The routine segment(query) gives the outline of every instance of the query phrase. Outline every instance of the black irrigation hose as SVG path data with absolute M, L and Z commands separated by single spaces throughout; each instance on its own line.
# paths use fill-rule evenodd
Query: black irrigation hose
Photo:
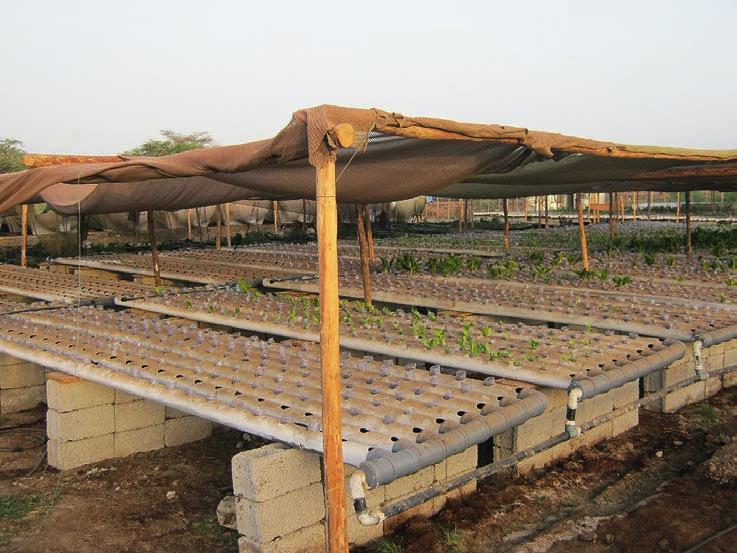
M 0 430 L 0 437 L 11 434 L 24 434 L 35 435 L 38 439 L 30 445 L 10 447 L 0 447 L 0 452 L 7 453 L 14 453 L 26 451 L 40 447 L 46 444 L 47 440 L 46 431 L 41 429 L 21 427 L 14 427 Z
M 693 546 L 685 551 L 684 553 L 692 553 L 696 551 L 702 547 L 723 536 L 731 532 L 737 528 L 737 524 L 736 524 L 716 533 Z
M 474 480 L 482 480 L 501 470 L 511 467 L 521 461 L 542 452 L 571 439 L 565 431 L 534 446 L 516 453 L 504 459 L 484 466 L 450 480 L 443 484 L 430 487 L 402 500 L 389 504 L 381 509 L 387 518 L 391 517 L 464 485 Z M 663 398 L 667 394 L 695 383 L 702 380 L 695 375 L 687 379 L 662 389 L 656 393 L 640 399 L 622 408 L 592 420 L 579 428 L 583 432 L 623 414 Z M 707 378 L 718 376 L 737 370 L 737 364 L 706 373 Z

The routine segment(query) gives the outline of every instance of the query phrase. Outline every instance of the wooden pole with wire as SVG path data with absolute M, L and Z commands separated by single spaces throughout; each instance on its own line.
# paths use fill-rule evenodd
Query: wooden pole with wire
M 367 204 L 363 204 L 364 216 L 364 220 L 368 245 L 369 258 L 370 262 L 374 262 L 376 257 L 372 229 L 372 224 L 369 209 Z
M 548 229 L 549 225 L 549 196 L 545 194 L 544 199 L 544 205 L 545 217 L 544 228 Z
M 614 240 L 616 233 L 616 224 L 615 201 L 615 195 L 611 191 L 608 195 L 609 199 L 609 208 L 608 212 L 609 218 L 609 236 L 610 240 Z
M 232 240 L 231 223 L 230 214 L 229 203 L 226 203 L 224 207 L 224 214 L 226 234 L 226 244 L 228 249 L 232 249 Z
M 577 193 L 576 196 L 577 203 L 578 221 L 579 233 L 583 267 L 587 272 L 589 269 L 589 264 L 587 242 L 585 230 L 583 211 L 583 198 L 581 193 Z
M 274 228 L 274 234 L 278 234 L 279 223 L 278 220 L 278 201 L 273 201 L 272 204 L 273 208 Z
M 681 196 L 681 192 L 677 192 L 676 211 L 676 216 L 675 214 L 676 219 L 675 223 L 679 223 L 680 217 Z
M 356 207 L 357 221 L 357 235 L 359 246 L 362 280 L 364 292 L 364 299 L 366 304 L 372 305 L 372 287 L 370 271 L 370 255 L 367 237 L 365 214 L 365 205 L 361 204 Z
M 21 267 L 27 267 L 27 244 L 28 234 L 27 230 L 28 224 L 28 204 L 22 204 L 21 209 Z
M 216 207 L 216 231 L 215 250 L 221 250 L 222 232 L 222 217 L 221 206 L 219 203 Z
M 508 199 L 504 198 L 502 201 L 504 221 L 504 249 L 509 251 L 510 247 L 510 227 L 508 209 Z
M 188 209 L 187 210 L 187 236 L 188 240 L 192 241 L 192 209 L 190 208 Z
M 686 252 L 688 257 L 691 257 L 692 251 L 691 224 L 690 201 L 690 191 L 685 191 L 685 208 L 686 230 Z
M 345 487 L 345 475 L 343 459 L 340 361 L 339 338 L 339 304 L 337 238 L 338 225 L 336 195 L 335 154 L 332 150 L 326 160 L 316 167 L 316 187 L 320 324 L 320 349 L 321 357 L 323 448 L 325 477 L 324 486 L 326 496 L 328 549 L 329 553 L 348 553 Z M 352 145 L 355 131 L 351 125 L 341 124 L 328 131 L 328 143 L 333 148 L 346 148 Z
M 152 257 L 154 277 L 154 285 L 157 287 L 161 286 L 160 263 L 155 232 L 154 212 L 150 210 L 147 213 L 147 224 Z

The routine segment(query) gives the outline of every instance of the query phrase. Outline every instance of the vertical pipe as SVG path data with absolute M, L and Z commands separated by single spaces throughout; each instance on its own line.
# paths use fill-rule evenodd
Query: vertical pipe
M 23 204 L 21 208 L 21 267 L 27 267 L 27 236 L 28 214 L 28 204 Z
M 508 199 L 504 198 L 502 201 L 503 208 L 504 222 L 504 249 L 509 251 L 510 245 L 510 228 L 508 212 Z
M 154 212 L 150 210 L 147 213 L 147 223 L 153 263 L 154 279 L 154 286 L 161 286 L 160 266 L 159 255 L 155 233 Z
M 192 241 L 192 209 L 190 208 L 188 209 L 187 210 L 187 236 L 188 240 Z
M 609 195 L 609 207 L 608 211 L 609 219 L 609 236 L 610 240 L 614 240 L 616 231 L 615 208 L 615 197 L 614 193 L 610 192 Z
M 274 234 L 278 234 L 279 223 L 278 222 L 278 201 L 273 201 L 272 203 L 273 207 L 274 227 Z
M 368 205 L 364 204 L 363 206 L 364 214 L 364 220 L 366 231 L 366 236 L 368 244 L 369 260 L 371 262 L 375 261 L 375 251 L 372 230 L 372 224 L 369 210 Z
M 577 204 L 579 233 L 583 267 L 587 272 L 589 269 L 589 265 L 587 243 L 585 231 L 583 212 L 583 199 L 581 193 L 576 193 Z
M 359 246 L 362 280 L 364 292 L 364 299 L 366 304 L 372 305 L 372 287 L 370 271 L 370 256 L 367 236 L 365 214 L 365 205 L 356 206 L 357 216 L 357 235 Z
M 691 225 L 690 208 L 690 191 L 685 191 L 685 207 L 686 229 L 686 252 L 688 257 L 690 257 L 692 253 Z
M 676 223 L 679 223 L 680 217 L 681 194 L 682 193 L 678 192 L 677 191 L 677 199 L 676 204 L 677 202 L 676 209 Z
M 225 212 L 225 218 L 226 240 L 227 248 L 232 248 L 232 239 L 230 221 L 230 214 L 229 203 L 226 203 L 224 208 Z
M 216 212 L 216 233 L 215 250 L 221 250 L 222 232 L 222 220 L 221 205 L 219 204 L 215 206 Z
M 325 164 L 316 168 L 317 231 L 318 241 L 320 311 L 321 320 L 320 331 L 323 441 L 328 532 L 328 549 L 330 553 L 343 553 L 348 551 L 345 499 L 345 477 L 343 461 L 339 351 L 339 317 L 336 192 L 335 183 L 335 157 L 331 156 Z

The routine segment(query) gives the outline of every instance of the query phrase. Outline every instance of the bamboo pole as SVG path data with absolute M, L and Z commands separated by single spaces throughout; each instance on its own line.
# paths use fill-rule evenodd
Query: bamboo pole
M 616 233 L 616 226 L 615 203 L 615 194 L 611 192 L 608 194 L 609 198 L 609 208 L 608 212 L 609 226 L 609 234 L 610 240 L 614 240 Z
M 319 271 L 321 372 L 322 382 L 322 411 L 325 488 L 327 512 L 328 548 L 329 553 L 348 553 L 344 466 L 343 462 L 340 359 L 339 344 L 339 298 L 338 281 L 336 184 L 335 179 L 335 156 L 332 152 L 325 163 L 316 167 L 317 226 Z M 349 147 L 353 140 L 353 128 L 349 125 L 338 125 L 330 133 L 339 146 Z
M 222 219 L 221 206 L 219 203 L 216 207 L 216 231 L 215 250 L 221 250 L 222 232 Z
M 224 208 L 225 216 L 226 242 L 227 248 L 230 249 L 232 248 L 232 235 L 230 223 L 231 222 L 230 215 L 229 203 L 226 203 Z
M 368 207 L 365 203 L 363 206 L 364 212 L 364 219 L 368 244 L 369 258 L 370 262 L 374 262 L 376 257 L 374 244 L 372 230 L 372 224 Z
M 372 287 L 370 271 L 370 256 L 367 236 L 365 216 L 365 205 L 360 205 L 356 207 L 357 215 L 357 236 L 359 244 L 362 280 L 364 292 L 364 299 L 366 304 L 372 305 Z
M 510 247 L 510 228 L 508 212 L 508 201 L 505 197 L 502 201 L 503 208 L 504 222 L 504 249 L 509 251 Z
M 188 209 L 187 210 L 187 234 L 188 240 L 192 241 L 192 209 L 190 208 Z
M 686 230 L 686 252 L 688 257 L 690 257 L 692 253 L 691 225 L 690 208 L 690 191 L 685 191 L 685 208 Z
M 161 286 L 160 265 L 159 255 L 155 233 L 154 212 L 149 210 L 147 213 L 147 222 L 149 238 L 153 263 L 154 281 L 155 286 Z
M 588 271 L 589 269 L 589 265 L 587 243 L 585 230 L 583 212 L 583 199 L 581 193 L 576 193 L 577 204 L 579 233 L 582 257 L 583 268 Z
M 678 192 L 677 191 L 677 195 L 676 216 L 676 223 L 679 223 L 680 217 L 681 194 L 682 193 Z
M 272 204 L 273 208 L 274 228 L 274 233 L 278 235 L 278 201 L 273 201 Z
M 21 208 L 21 267 L 27 267 L 27 240 L 28 232 L 27 234 L 28 218 L 28 204 L 23 204 Z

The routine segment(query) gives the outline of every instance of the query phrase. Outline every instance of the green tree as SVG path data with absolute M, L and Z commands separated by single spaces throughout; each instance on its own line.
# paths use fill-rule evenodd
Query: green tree
M 207 147 L 213 144 L 213 140 L 208 132 L 195 132 L 187 134 L 180 133 L 170 130 L 161 130 L 160 134 L 165 138 L 161 139 L 150 139 L 139 146 L 130 150 L 123 152 L 122 155 L 135 156 L 145 156 L 156 157 L 173 154 L 200 148 Z
M 0 139 L 0 173 L 5 173 L 24 170 L 25 168 L 21 161 L 25 153 L 25 152 L 22 148 L 22 142 L 18 140 L 8 138 Z

